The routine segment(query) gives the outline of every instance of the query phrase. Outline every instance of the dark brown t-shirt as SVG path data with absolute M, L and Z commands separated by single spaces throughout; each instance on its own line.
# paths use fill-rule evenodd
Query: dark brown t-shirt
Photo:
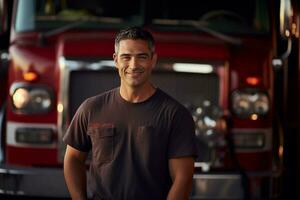
M 166 199 L 168 193 L 172 182 L 169 174 L 168 165 L 168 160 L 171 158 L 196 155 L 195 145 L 194 122 L 189 112 L 183 106 L 159 89 L 149 98 L 146 101 L 138 103 L 131 103 L 124 100 L 120 95 L 118 87 L 103 94 L 87 99 L 79 108 L 76 113 L 64 138 L 65 143 L 81 151 L 87 152 L 92 150 L 92 159 L 90 167 L 91 180 L 89 184 L 95 199 L 109 199 L 118 200 L 122 199 L 131 200 L 137 199 L 150 200 L 154 200 Z

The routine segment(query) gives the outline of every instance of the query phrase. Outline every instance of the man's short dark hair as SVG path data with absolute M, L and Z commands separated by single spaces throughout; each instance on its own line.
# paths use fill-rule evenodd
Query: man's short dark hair
M 119 45 L 121 40 L 129 39 L 136 40 L 140 39 L 143 40 L 147 41 L 149 49 L 150 49 L 153 54 L 155 50 L 155 42 L 153 37 L 151 33 L 148 31 L 140 27 L 131 27 L 119 31 L 116 35 L 115 40 L 115 53 L 118 53 Z

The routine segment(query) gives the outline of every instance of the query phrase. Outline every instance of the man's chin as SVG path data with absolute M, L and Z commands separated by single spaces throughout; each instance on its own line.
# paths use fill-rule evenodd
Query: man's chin
M 144 84 L 142 82 L 132 81 L 131 82 L 127 82 L 126 84 L 131 87 L 134 88 L 139 88 L 143 86 Z

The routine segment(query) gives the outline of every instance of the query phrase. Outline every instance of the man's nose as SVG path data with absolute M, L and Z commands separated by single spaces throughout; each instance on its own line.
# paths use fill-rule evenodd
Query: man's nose
M 130 60 L 129 64 L 129 68 L 134 69 L 138 67 L 138 59 L 137 58 L 133 56 Z

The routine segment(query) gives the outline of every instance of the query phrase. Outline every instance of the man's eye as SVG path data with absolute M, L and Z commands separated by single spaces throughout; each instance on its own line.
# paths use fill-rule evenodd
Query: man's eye
M 138 57 L 141 59 L 143 59 L 143 60 L 148 58 L 148 56 L 144 55 Z
M 120 58 L 123 60 L 130 60 L 130 57 L 128 56 L 124 56 Z

